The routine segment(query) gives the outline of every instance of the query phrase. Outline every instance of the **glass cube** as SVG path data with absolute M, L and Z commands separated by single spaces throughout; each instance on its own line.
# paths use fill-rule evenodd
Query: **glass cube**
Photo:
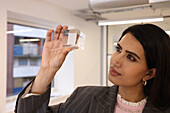
M 85 33 L 84 35 L 81 31 L 80 33 L 80 30 L 76 29 L 68 29 L 70 30 L 65 30 L 63 35 L 62 44 L 64 47 L 70 47 L 74 49 L 84 50 L 82 49 L 84 49 L 85 37 Z

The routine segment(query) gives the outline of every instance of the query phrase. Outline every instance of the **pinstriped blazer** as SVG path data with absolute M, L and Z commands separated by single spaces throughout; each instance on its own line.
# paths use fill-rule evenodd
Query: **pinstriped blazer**
M 58 105 L 52 106 L 48 106 L 50 96 L 50 92 L 51 88 L 50 85 L 46 92 L 41 95 L 33 95 L 29 97 L 25 98 L 21 98 L 29 84 L 28 84 L 26 88 L 24 88 L 22 92 L 19 95 L 17 99 L 16 104 L 15 113 L 114 113 L 114 109 L 115 107 L 117 94 L 118 90 L 118 86 L 106 87 L 92 86 L 80 87 L 75 90 L 72 94 L 66 101 L 65 103 L 62 103 Z M 143 113 L 170 113 L 170 108 L 169 108 L 165 111 L 164 112 L 159 110 L 153 106 L 149 100 L 148 100 L 144 108 Z

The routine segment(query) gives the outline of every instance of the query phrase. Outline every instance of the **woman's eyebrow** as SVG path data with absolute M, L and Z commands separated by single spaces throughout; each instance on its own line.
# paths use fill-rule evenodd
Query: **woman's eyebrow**
M 140 57 L 135 53 L 128 50 L 124 51 L 135 56 L 140 60 Z M 121 45 L 118 43 L 116 44 L 122 49 Z
M 140 57 L 135 53 L 127 50 L 124 52 L 126 52 L 135 56 L 140 60 Z
M 121 45 L 118 43 L 116 44 L 122 49 Z

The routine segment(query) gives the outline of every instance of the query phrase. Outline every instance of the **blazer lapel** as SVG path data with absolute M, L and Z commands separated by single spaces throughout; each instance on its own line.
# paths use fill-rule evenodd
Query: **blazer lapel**
M 104 111 L 107 111 L 107 113 L 113 113 L 114 111 L 115 106 L 117 98 L 116 100 L 117 96 L 118 88 L 118 86 L 115 85 L 111 87 L 100 95 L 101 96 L 96 97 L 97 105 L 98 103 L 100 107 L 101 106 Z

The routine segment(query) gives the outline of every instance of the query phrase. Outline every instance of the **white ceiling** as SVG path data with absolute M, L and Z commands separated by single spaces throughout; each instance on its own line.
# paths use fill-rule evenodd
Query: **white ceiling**
M 88 9 L 88 1 L 90 0 L 41 0 L 44 1 L 51 3 L 56 4 L 56 5 L 68 10 L 73 11 L 75 11 L 83 9 Z
M 41 0 L 43 1 L 54 4 L 55 5 L 58 7 L 59 6 L 67 10 L 68 10 L 75 15 L 76 15 L 86 20 L 91 20 L 96 22 L 97 21 L 96 19 L 100 20 L 101 19 L 111 20 L 116 19 L 133 18 L 147 17 L 154 16 L 161 16 L 159 15 L 166 16 L 170 16 L 170 2 L 162 4 L 155 5 L 159 8 L 153 9 L 149 7 L 147 8 L 135 10 L 127 10 L 115 12 L 114 11 L 112 12 L 101 14 L 100 15 L 92 13 L 93 12 L 89 9 L 88 4 L 89 0 Z M 149 0 L 149 3 L 157 3 L 161 1 L 168 1 L 166 0 Z M 131 0 L 134 1 L 139 1 L 137 0 Z M 105 0 L 101 0 L 103 1 Z M 123 0 L 119 0 L 121 1 Z

